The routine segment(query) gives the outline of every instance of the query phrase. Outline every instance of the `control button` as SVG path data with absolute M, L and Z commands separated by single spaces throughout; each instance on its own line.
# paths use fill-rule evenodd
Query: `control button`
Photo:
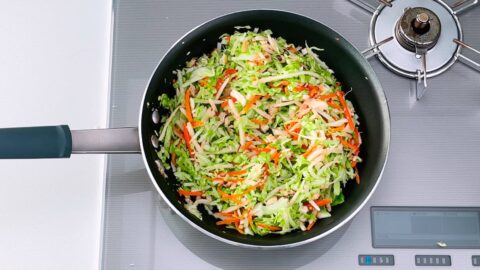
M 475 266 L 480 266 L 480 255 L 473 255 L 472 258 L 472 265 Z
M 358 257 L 358 261 L 359 265 L 370 265 L 374 266 L 381 265 L 394 265 L 394 256 L 392 255 L 359 255 Z
M 415 255 L 415 265 L 418 266 L 451 266 L 451 259 L 450 255 Z M 473 262 L 473 256 L 472 258 L 472 264 Z M 480 262 L 480 256 L 479 258 L 479 264 Z

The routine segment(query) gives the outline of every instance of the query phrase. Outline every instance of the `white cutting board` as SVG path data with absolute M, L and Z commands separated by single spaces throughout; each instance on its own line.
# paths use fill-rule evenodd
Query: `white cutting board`
M 0 127 L 69 124 L 72 129 L 95 128 L 105 127 L 107 122 L 110 54 L 111 1 L 84 0 L 70 1 L 55 0 L 41 1 L 30 0 L 14 1 L 0 0 Z M 68 160 L 0 160 L 0 269 L 99 269 L 100 240 L 104 178 L 104 155 L 92 156 L 75 156 Z

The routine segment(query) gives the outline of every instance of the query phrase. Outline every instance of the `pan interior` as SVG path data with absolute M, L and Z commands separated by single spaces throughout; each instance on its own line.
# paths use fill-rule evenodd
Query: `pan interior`
M 332 231 L 351 217 L 366 201 L 378 182 L 386 160 L 389 142 L 389 116 L 384 93 L 373 71 L 368 63 L 351 44 L 337 33 L 317 21 L 289 12 L 266 10 L 253 10 L 234 13 L 209 21 L 189 33 L 176 43 L 164 57 L 153 74 L 145 94 L 141 111 L 140 129 L 144 153 L 148 168 L 163 196 L 176 208 L 177 212 L 199 227 L 205 232 L 244 246 L 270 247 L 293 246 L 322 236 Z M 171 84 L 175 76 L 172 71 L 183 67 L 189 59 L 211 52 L 217 45 L 218 37 L 225 33 L 233 33 L 236 26 L 247 26 L 263 30 L 270 29 L 276 37 L 282 36 L 290 43 L 301 46 L 309 45 L 325 49 L 318 55 L 335 73 L 336 78 L 343 84 L 345 91 L 353 90 L 346 96 L 352 102 L 360 118 L 360 129 L 363 141 L 360 157 L 365 161 L 358 165 L 362 184 L 358 185 L 353 180 L 344 188 L 345 200 L 343 204 L 333 207 L 332 217 L 318 221 L 311 231 L 297 231 L 282 235 L 252 236 L 242 235 L 235 231 L 215 224 L 215 219 L 204 212 L 203 220 L 197 219 L 184 208 L 177 192 L 177 181 L 171 171 L 166 173 L 169 177 L 165 178 L 159 173 L 156 161 L 157 157 L 155 149 L 152 145 L 151 138 L 160 127 L 152 119 L 152 112 L 158 104 L 158 96 L 164 93 L 174 95 L 175 91 Z M 165 115 L 169 112 L 159 110 L 160 115 Z

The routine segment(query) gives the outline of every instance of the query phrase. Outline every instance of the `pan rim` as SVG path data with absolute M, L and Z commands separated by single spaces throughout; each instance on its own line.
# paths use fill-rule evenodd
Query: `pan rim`
M 308 16 L 294 12 L 278 9 L 247 9 L 232 12 L 221 15 L 201 23 L 184 34 L 172 45 L 160 59 L 148 80 L 142 99 L 139 116 L 139 126 L 138 130 L 141 149 L 142 158 L 147 170 L 150 179 L 162 199 L 176 214 L 193 227 L 208 236 L 225 243 L 240 247 L 256 249 L 269 250 L 291 248 L 299 246 L 316 241 L 329 235 L 345 225 L 353 219 L 364 207 L 376 190 L 382 178 L 386 165 L 390 151 L 391 131 L 391 122 L 390 111 L 385 93 L 373 69 L 367 60 L 361 54 L 357 48 L 336 31 L 324 24 Z M 142 130 L 143 109 L 146 105 L 145 101 L 147 92 L 156 71 L 167 55 L 187 36 L 201 27 L 211 22 L 224 17 L 240 13 L 255 12 L 257 11 L 269 11 L 285 13 L 303 17 L 321 24 L 329 30 L 335 33 L 346 41 L 348 46 L 352 47 L 356 53 L 366 64 L 366 70 L 369 80 L 374 79 L 372 83 L 377 84 L 376 91 L 383 110 L 385 113 L 382 120 L 384 122 L 385 138 L 384 142 L 381 146 L 384 159 L 380 172 L 373 187 L 365 198 L 361 203 L 351 214 L 347 216 L 339 223 L 325 232 L 300 241 L 286 244 L 270 245 L 260 245 L 250 244 L 234 241 L 217 235 L 208 231 L 195 223 L 187 217 L 176 207 L 169 200 L 158 185 L 149 165 L 144 146 Z

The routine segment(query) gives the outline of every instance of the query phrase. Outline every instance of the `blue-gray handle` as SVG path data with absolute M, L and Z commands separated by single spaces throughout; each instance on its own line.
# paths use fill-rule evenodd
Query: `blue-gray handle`
M 24 127 L 20 128 L 6 128 L 0 129 L 0 159 L 22 159 L 45 158 L 69 158 L 72 152 L 72 135 L 70 129 L 67 125 L 60 125 L 58 126 Z

